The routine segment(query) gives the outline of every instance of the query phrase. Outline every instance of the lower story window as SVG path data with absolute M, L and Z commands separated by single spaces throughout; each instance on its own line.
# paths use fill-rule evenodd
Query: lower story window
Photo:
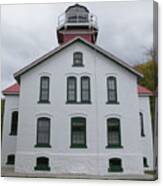
M 13 155 L 8 155 L 7 159 L 7 163 L 6 164 L 10 165 L 14 165 L 15 163 L 15 155 L 11 154 Z
M 143 157 L 143 163 L 144 167 L 148 167 L 148 162 L 146 157 Z
M 40 117 L 42 118 L 38 118 L 37 125 L 37 145 L 36 143 L 35 147 L 50 147 L 50 119 L 45 117 Z
M 71 121 L 71 147 L 74 148 L 86 148 L 86 119 L 84 118 L 78 117 L 74 117 L 76 118 L 72 118 Z
M 45 171 L 49 171 L 50 170 L 49 163 L 49 159 L 46 157 L 39 157 L 38 159 L 37 157 L 36 164 L 36 165 L 34 169 L 37 170 Z
M 108 171 L 111 172 L 122 172 L 123 170 L 122 166 L 121 159 L 117 158 L 113 158 L 109 160 L 109 167 Z
M 108 142 L 107 147 L 121 147 L 121 139 L 120 124 L 120 120 L 117 118 L 109 118 L 107 121 L 107 139 L 108 137 L 107 142 Z

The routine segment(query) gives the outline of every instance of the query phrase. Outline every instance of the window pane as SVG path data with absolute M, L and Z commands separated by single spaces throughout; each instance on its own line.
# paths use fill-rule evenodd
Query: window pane
M 115 101 L 116 99 L 116 92 L 113 90 L 114 91 L 110 90 L 109 91 L 109 101 Z
M 87 78 L 83 78 L 82 81 L 82 88 L 87 90 L 89 87 L 89 79 Z
M 75 100 L 75 92 L 73 91 L 69 91 L 69 100 L 73 100 L 71 101 Z
M 45 157 L 41 157 L 37 158 L 35 170 L 48 171 L 50 170 L 49 163 L 49 158 Z
M 83 61 L 82 57 L 82 53 L 78 52 L 74 53 L 74 65 L 82 65 Z
M 109 142 L 109 144 L 113 144 L 114 145 L 119 144 L 119 132 L 116 130 L 108 130 L 110 131 L 109 134 L 108 138 Z
M 81 80 L 81 101 L 90 101 L 90 81 L 89 77 L 82 77 Z
M 85 138 L 84 131 L 73 131 L 73 136 L 72 140 L 73 144 L 84 144 L 85 140 Z
M 107 125 L 108 129 L 108 145 L 120 145 L 120 131 L 119 120 L 117 119 L 108 119 L 108 127 Z
M 68 94 L 67 97 L 68 101 L 76 101 L 76 78 L 74 77 L 69 77 L 67 81 L 68 81 L 67 94 Z
M 13 165 L 15 162 L 15 155 L 8 155 L 7 160 L 7 164 L 9 164 Z
M 38 124 L 38 144 L 49 144 L 49 136 L 50 134 L 49 135 L 50 130 L 49 126 L 50 128 L 50 120 L 48 119 L 39 119 Z
M 49 82 L 48 78 L 43 78 L 42 81 L 42 89 L 48 89 L 48 80 Z
M 110 159 L 109 162 L 109 167 L 110 167 L 109 171 L 117 172 L 121 171 L 119 172 L 123 171 L 122 166 L 121 159 L 117 158 L 112 158 L 114 159 Z
M 144 127 L 143 114 L 140 112 L 139 114 L 141 127 L 141 136 L 145 136 L 144 131 Z
M 49 99 L 49 77 L 41 77 L 41 81 L 40 96 L 40 101 L 48 101 Z
M 109 81 L 108 85 L 109 89 L 110 89 L 114 90 L 115 88 L 115 80 L 113 79 L 109 79 Z
M 86 126 L 85 119 L 81 118 L 76 118 L 78 119 L 74 118 L 76 119 L 72 119 L 72 125 L 71 123 L 72 127 L 71 129 L 72 135 L 71 144 L 74 145 L 85 145 L 86 143 Z
M 46 90 L 42 90 L 41 99 L 42 100 L 48 100 L 48 91 Z
M 73 90 L 75 87 L 75 79 L 71 78 L 70 78 L 68 82 L 68 88 Z
M 16 135 L 17 133 L 18 119 L 18 113 L 19 112 L 16 111 L 12 112 L 12 117 L 11 121 L 12 119 L 11 124 L 11 134 Z
M 47 165 L 48 167 L 48 162 L 49 162 L 48 158 L 37 158 L 37 165 Z
M 108 95 L 108 101 L 111 102 L 109 101 L 113 102 L 116 102 L 117 100 L 117 93 L 116 82 L 116 78 L 114 77 L 110 77 L 107 79 L 107 83 Z
M 89 101 L 89 92 L 87 91 L 82 91 L 82 101 Z

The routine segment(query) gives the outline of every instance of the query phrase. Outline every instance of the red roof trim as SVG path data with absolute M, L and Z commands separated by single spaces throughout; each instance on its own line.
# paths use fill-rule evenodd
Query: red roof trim
M 19 84 L 17 83 L 14 84 L 10 86 L 1 92 L 5 95 L 10 94 L 10 95 L 14 95 L 17 94 L 15 95 L 19 94 L 20 88 Z
M 138 93 L 141 95 L 147 95 L 152 96 L 153 95 L 152 91 L 151 91 L 145 87 L 140 85 L 138 85 Z
M 11 95 L 19 94 L 20 88 L 19 84 L 16 83 L 10 86 L 4 90 L 2 91 L 4 95 L 8 95 L 6 94 Z M 152 91 L 151 91 L 145 87 L 140 85 L 138 85 L 138 91 L 139 95 L 147 95 L 152 96 L 153 95 Z

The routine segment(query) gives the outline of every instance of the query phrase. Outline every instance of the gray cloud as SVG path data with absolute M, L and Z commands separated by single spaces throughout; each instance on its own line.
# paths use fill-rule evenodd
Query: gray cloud
M 53 4 L 44 4 L 8 5 L 3 5 L 1 13 L 1 26 L 2 30 L 1 34 L 2 70 L 2 89 L 14 82 L 13 73 L 31 62 L 38 57 L 44 54 L 58 45 L 56 34 L 57 20 L 59 15 L 64 12 L 67 7 L 74 3 L 57 3 Z M 145 53 L 147 48 L 152 48 L 153 42 L 153 30 L 152 1 L 143 0 L 145 1 L 125 2 L 110 2 L 80 3 L 88 7 L 89 10 L 96 15 L 98 19 L 99 33 L 97 41 L 97 44 L 132 65 L 139 63 L 143 63 L 146 59 Z

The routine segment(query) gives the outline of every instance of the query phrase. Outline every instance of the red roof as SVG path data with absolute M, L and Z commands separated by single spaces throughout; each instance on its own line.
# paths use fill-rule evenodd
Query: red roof
M 14 84 L 10 86 L 4 90 L 2 91 L 4 95 L 7 94 L 19 94 L 20 88 L 19 84 L 17 83 Z
M 20 88 L 19 84 L 16 83 L 12 85 L 4 90 L 3 91 L 4 96 L 6 94 L 19 94 Z M 144 87 L 140 85 L 138 85 L 138 93 L 144 95 L 153 95 L 152 91 L 151 91 L 145 87 Z
M 151 91 L 145 87 L 140 85 L 138 85 L 138 92 L 139 94 L 148 95 L 153 95 L 152 91 Z

